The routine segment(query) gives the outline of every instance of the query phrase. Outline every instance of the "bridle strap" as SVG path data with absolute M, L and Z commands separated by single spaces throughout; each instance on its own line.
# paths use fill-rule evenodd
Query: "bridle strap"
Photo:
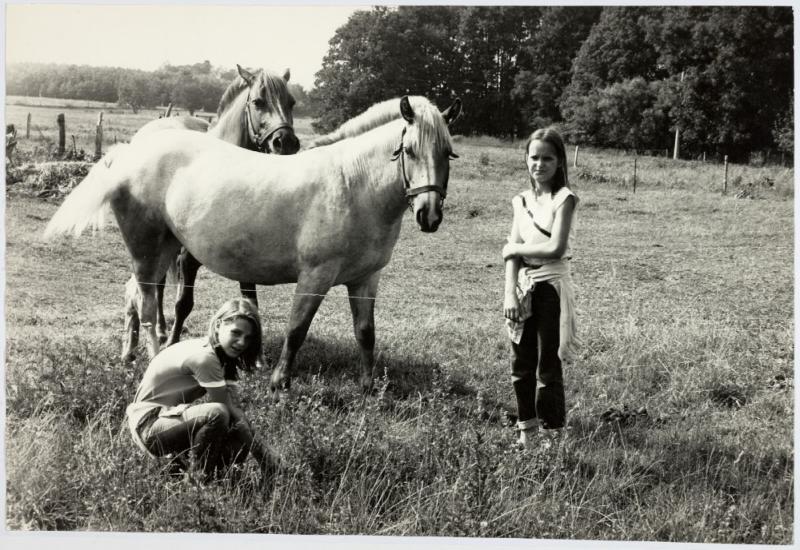
M 443 201 L 446 197 L 446 191 L 442 186 L 436 185 L 430 185 L 415 187 L 411 187 L 411 183 L 406 173 L 405 166 L 405 154 L 403 140 L 407 129 L 404 127 L 402 132 L 399 147 L 392 153 L 391 162 L 400 159 L 401 171 L 404 184 L 404 192 L 410 209 L 413 208 L 412 199 L 416 196 L 425 192 L 434 191 L 440 195 L 440 200 Z
M 266 128 L 260 135 L 256 133 L 252 119 L 249 106 L 251 102 L 249 89 L 246 102 L 245 111 L 243 115 L 246 119 L 246 124 L 248 133 L 248 137 L 254 146 L 259 150 L 263 150 L 263 144 L 269 139 L 272 134 L 281 129 L 293 129 L 292 125 L 285 121 L 281 121 Z

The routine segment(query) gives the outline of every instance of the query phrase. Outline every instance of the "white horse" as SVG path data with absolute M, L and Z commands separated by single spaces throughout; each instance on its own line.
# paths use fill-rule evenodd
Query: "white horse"
M 132 259 L 141 297 L 140 312 L 151 324 L 155 318 L 155 284 L 163 278 L 170 260 L 182 244 L 205 266 L 224 277 L 267 285 L 297 283 L 282 353 L 270 380 L 273 391 L 288 388 L 295 356 L 323 297 L 333 285 L 344 284 L 348 288 L 356 338 L 361 348 L 361 385 L 366 390 L 372 386 L 374 359 L 374 301 L 382 268 L 387 264 L 399 235 L 403 212 L 408 204 L 422 232 L 435 232 L 442 220 L 442 205 L 449 177 L 449 162 L 454 156 L 447 124 L 459 116 L 461 105 L 459 99 L 442 113 L 424 98 L 401 98 L 384 106 L 401 116 L 354 137 L 289 156 L 258 155 L 197 132 L 169 131 L 154 133 L 152 138 L 113 149 L 68 197 L 47 226 L 44 237 L 81 232 L 95 222 L 107 203 L 111 206 Z M 148 350 L 153 357 L 160 347 L 152 326 L 148 332 Z
M 180 129 L 205 132 L 219 139 L 249 150 L 278 154 L 295 154 L 299 148 L 299 142 L 293 130 L 293 108 L 295 101 L 287 86 L 291 73 L 287 68 L 282 75 L 264 68 L 252 73 L 237 65 L 238 76 L 232 81 L 221 97 L 217 111 L 217 123 L 212 126 L 205 120 L 190 116 L 167 117 L 148 122 L 132 137 L 132 142 L 150 138 L 154 132 L 172 129 Z M 179 340 L 184 323 L 194 305 L 194 284 L 200 263 L 183 248 L 176 258 L 175 270 L 180 272 L 173 325 L 168 337 L 163 309 L 163 283 L 156 287 L 157 306 L 156 331 L 160 341 L 171 345 Z M 134 275 L 126 283 L 125 302 L 125 337 L 121 355 L 124 362 L 132 361 L 135 357 L 140 325 L 138 286 Z M 254 283 L 240 281 L 241 293 L 257 303 L 257 296 Z

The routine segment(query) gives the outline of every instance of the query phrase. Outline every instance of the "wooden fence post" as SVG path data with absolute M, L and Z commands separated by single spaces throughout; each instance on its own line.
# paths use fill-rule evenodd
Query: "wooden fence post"
M 724 155 L 724 175 L 723 190 L 723 194 L 726 194 L 727 190 L 728 176 L 728 155 Z
M 634 162 L 633 183 L 633 193 L 635 194 L 636 190 L 637 176 L 637 157 L 635 153 L 634 158 Z
M 96 128 L 95 145 L 95 149 L 94 160 L 96 161 L 100 159 L 102 155 L 103 129 L 103 113 L 101 110 L 98 115 L 98 119 Z
M 59 129 L 59 135 L 58 154 L 63 155 L 65 151 L 65 135 L 66 137 L 65 128 L 65 117 L 63 113 L 57 115 L 57 121 Z
M 573 163 L 573 168 L 576 168 L 578 165 L 578 157 L 579 147 L 577 144 L 575 147 Z
M 30 138 L 31 118 L 31 112 L 27 114 L 26 134 L 26 139 Z

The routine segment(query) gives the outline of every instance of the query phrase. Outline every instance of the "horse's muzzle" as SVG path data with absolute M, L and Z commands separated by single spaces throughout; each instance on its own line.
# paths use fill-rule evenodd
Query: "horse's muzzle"
M 299 150 L 300 146 L 299 140 L 294 133 L 293 129 L 289 128 L 280 128 L 268 136 L 266 140 L 262 143 L 262 148 L 273 154 L 284 155 L 294 154 Z
M 441 210 L 437 208 L 435 212 L 435 215 L 431 221 L 429 214 L 429 210 L 426 208 L 420 208 L 416 213 L 416 220 L 421 231 L 428 233 L 436 232 L 443 218 Z

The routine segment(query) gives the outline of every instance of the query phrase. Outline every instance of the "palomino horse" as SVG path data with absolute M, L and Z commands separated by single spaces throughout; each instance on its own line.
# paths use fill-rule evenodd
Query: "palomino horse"
M 289 156 L 259 155 L 196 132 L 168 131 L 154 133 L 153 138 L 113 148 L 68 197 L 47 226 L 44 237 L 71 233 L 79 235 L 86 227 L 97 224 L 106 204 L 110 205 L 133 260 L 135 275 L 140 287 L 142 319 L 155 320 L 155 293 L 152 284 L 161 280 L 172 257 L 182 245 L 211 270 L 227 278 L 268 285 L 297 283 L 282 353 L 272 374 L 271 387 L 276 394 L 289 386 L 293 363 L 322 299 L 333 285 L 346 284 L 362 363 L 361 384 L 365 390 L 372 386 L 374 355 L 374 301 L 382 268 L 388 263 L 399 234 L 404 210 L 409 205 L 422 232 L 435 232 L 442 220 L 442 207 L 449 177 L 449 162 L 454 156 L 447 124 L 457 117 L 462 106 L 459 99 L 442 113 L 424 98 L 404 98 L 383 104 L 397 114 L 394 119 L 354 137 Z M 148 349 L 153 356 L 159 349 L 153 326 L 148 329 Z
M 238 76 L 228 87 L 221 98 L 217 111 L 218 122 L 209 129 L 209 123 L 197 117 L 185 116 L 156 119 L 144 125 L 132 138 L 132 142 L 149 139 L 153 132 L 170 129 L 182 129 L 206 132 L 224 141 L 250 150 L 279 154 L 295 154 L 299 148 L 299 142 L 293 131 L 293 108 L 295 101 L 287 87 L 291 72 L 287 68 L 282 76 L 263 68 L 254 74 L 237 65 Z M 160 341 L 171 345 L 180 339 L 182 327 L 194 304 L 193 293 L 197 272 L 201 264 L 183 247 L 177 259 L 177 264 L 180 274 L 175 311 L 175 320 L 168 338 L 163 310 L 163 282 L 156 287 L 157 305 L 156 330 Z M 138 286 L 133 275 L 126 285 L 125 330 L 126 337 L 122 348 L 122 361 L 133 361 L 138 340 L 140 319 L 137 303 Z M 242 294 L 257 302 L 255 284 L 248 282 L 240 282 Z

